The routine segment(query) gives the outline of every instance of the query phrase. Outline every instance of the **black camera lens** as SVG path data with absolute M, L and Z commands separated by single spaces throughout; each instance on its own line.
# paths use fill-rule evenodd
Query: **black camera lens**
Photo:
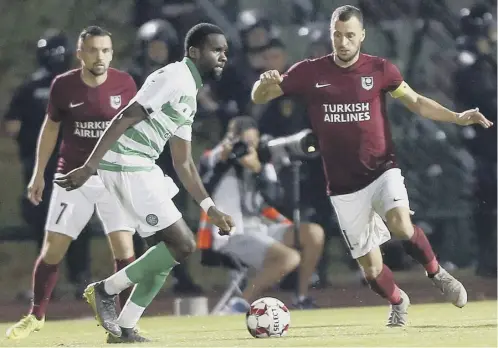
M 249 153 L 248 146 L 245 142 L 241 141 L 237 141 L 239 142 L 234 143 L 232 147 L 231 158 L 236 159 L 238 159 L 248 154 Z

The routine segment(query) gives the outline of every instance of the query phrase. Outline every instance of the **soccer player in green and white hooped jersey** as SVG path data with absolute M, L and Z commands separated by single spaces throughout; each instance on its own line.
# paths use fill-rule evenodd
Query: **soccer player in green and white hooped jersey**
M 108 342 L 143 342 L 147 340 L 134 329 L 145 308 L 150 304 L 164 283 L 171 269 L 178 263 L 186 259 L 197 247 L 192 233 L 171 199 L 179 190 L 167 176 L 153 163 L 162 151 L 165 144 L 169 141 L 174 165 L 182 184 L 207 213 L 213 223 L 220 228 L 220 234 L 229 234 L 234 225 L 232 218 L 218 210 L 204 188 L 191 155 L 191 127 L 196 110 L 196 96 L 204 78 L 219 78 L 226 62 L 227 42 L 221 29 L 211 24 L 202 23 L 195 26 L 187 33 L 185 40 L 185 57 L 183 61 L 170 64 L 152 73 L 137 94 L 123 111 L 115 117 L 102 136 L 84 165 L 55 180 L 58 185 L 69 190 L 79 188 L 96 170 L 102 179 L 106 188 L 118 197 L 137 230 L 151 248 L 144 255 L 128 266 L 107 279 L 88 285 L 84 295 L 94 311 L 99 322 L 109 334 Z M 115 295 L 135 283 L 132 295 L 117 318 L 114 299 Z
M 188 141 L 191 140 L 191 127 L 196 110 L 196 97 L 198 88 L 202 85 L 202 79 L 192 59 L 186 58 L 182 61 L 170 64 L 156 71 L 149 76 L 134 99 L 149 111 L 148 118 L 130 128 L 113 144 L 100 163 L 99 169 L 110 171 L 134 171 L 151 170 L 155 167 L 154 163 L 159 156 L 168 140 L 174 135 Z

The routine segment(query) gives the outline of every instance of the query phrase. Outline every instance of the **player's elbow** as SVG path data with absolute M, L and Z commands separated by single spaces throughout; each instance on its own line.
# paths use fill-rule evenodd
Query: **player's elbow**
M 179 176 L 183 175 L 190 170 L 190 162 L 188 158 L 187 157 L 179 156 L 172 156 L 172 160 L 173 166 L 175 170 Z

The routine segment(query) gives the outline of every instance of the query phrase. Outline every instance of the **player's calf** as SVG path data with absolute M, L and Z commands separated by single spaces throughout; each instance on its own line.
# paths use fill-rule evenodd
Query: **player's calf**
M 432 248 L 423 230 L 418 226 L 412 224 L 408 208 L 404 207 L 397 207 L 390 210 L 386 213 L 386 222 L 390 232 L 402 240 L 402 242 L 405 252 L 422 265 L 431 277 L 438 271 L 439 265 Z
M 359 258 L 358 261 L 363 270 L 366 279 L 371 289 L 383 298 L 389 301 L 390 305 L 398 305 L 402 302 L 401 291 L 394 281 L 393 273 L 387 266 L 383 264 L 381 252 L 379 247 L 376 247 L 365 255 Z
M 39 256 L 33 269 L 33 290 L 34 294 L 33 301 L 29 314 L 33 314 L 38 321 L 44 319 L 47 308 L 58 278 L 59 264 L 66 252 L 72 240 L 70 237 L 59 233 L 47 231 L 45 236 L 45 240 Z
M 115 263 L 114 272 L 117 272 L 123 269 L 134 261 L 135 261 L 135 257 L 133 255 L 132 257 L 125 259 L 115 259 Z M 122 309 L 125 305 L 127 301 L 130 296 L 134 286 L 130 286 L 130 287 L 122 291 L 118 296 L 120 308 Z

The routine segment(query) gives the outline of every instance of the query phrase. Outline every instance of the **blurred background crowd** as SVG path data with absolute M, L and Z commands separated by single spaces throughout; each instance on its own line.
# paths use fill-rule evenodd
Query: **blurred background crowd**
M 309 57 L 317 57 L 330 53 L 329 18 L 334 8 L 346 4 L 356 5 L 363 11 L 367 36 L 363 46 L 364 52 L 385 57 L 396 64 L 412 88 L 439 101 L 450 108 L 461 111 L 475 107 L 496 124 L 497 110 L 496 1 L 491 0 L 181 0 L 42 0 L 25 2 L 2 2 L 0 26 L 2 34 L 0 105 L 2 136 L 0 150 L 0 277 L 17 278 L 4 266 L 33 260 L 38 252 L 27 245 L 41 245 L 47 204 L 34 207 L 23 196 L 33 168 L 37 136 L 44 117 L 50 83 L 54 76 L 78 65 L 74 55 L 77 35 L 83 27 L 92 24 L 103 26 L 113 33 L 114 55 L 113 67 L 130 72 L 139 88 L 150 72 L 183 57 L 183 36 L 191 26 L 203 21 L 215 23 L 225 30 L 230 43 L 229 60 L 221 81 L 204 85 L 198 96 L 199 109 L 194 126 L 194 156 L 197 160 L 203 151 L 216 145 L 224 135 L 231 118 L 244 115 L 254 118 L 261 133 L 277 137 L 292 134 L 309 127 L 304 107 L 298 101 L 284 96 L 266 105 L 253 105 L 250 100 L 250 89 L 263 71 L 274 69 L 283 72 L 296 61 Z M 469 268 L 482 277 L 496 277 L 496 210 L 497 150 L 496 131 L 437 123 L 415 116 L 400 105 L 389 103 L 389 112 L 396 149 L 409 194 L 415 222 L 427 232 L 440 261 L 448 268 Z M 319 223 L 324 229 L 327 242 L 313 282 L 317 286 L 328 287 L 339 272 L 358 270 L 347 254 L 328 200 L 325 194 L 320 159 L 310 159 L 301 166 L 301 215 L 303 221 Z M 93 278 L 91 245 L 99 240 L 105 245 L 98 223 L 91 223 L 71 248 L 66 258 L 68 269 L 67 278 L 76 294 Z M 173 290 L 177 293 L 199 293 L 206 290 L 192 274 L 198 274 L 199 258 L 192 258 L 186 266 L 175 268 Z M 183 191 L 174 199 L 192 229 L 196 230 L 199 223 L 199 207 Z M 396 270 L 409 270 L 412 264 L 394 241 L 383 246 L 387 263 Z M 288 205 L 292 185 L 290 169 L 284 167 L 278 173 L 285 197 L 274 204 L 281 213 L 292 219 L 292 207 Z M 168 151 L 164 151 L 157 163 L 177 181 Z M 17 296 L 29 298 L 28 283 L 19 281 Z M 279 285 L 285 289 L 293 285 L 292 274 Z M 54 172 L 46 171 L 46 184 L 50 183 Z M 51 187 L 46 187 L 44 203 L 48 203 Z M 14 254 L 2 246 L 16 244 Z M 137 237 L 136 248 L 144 248 Z

